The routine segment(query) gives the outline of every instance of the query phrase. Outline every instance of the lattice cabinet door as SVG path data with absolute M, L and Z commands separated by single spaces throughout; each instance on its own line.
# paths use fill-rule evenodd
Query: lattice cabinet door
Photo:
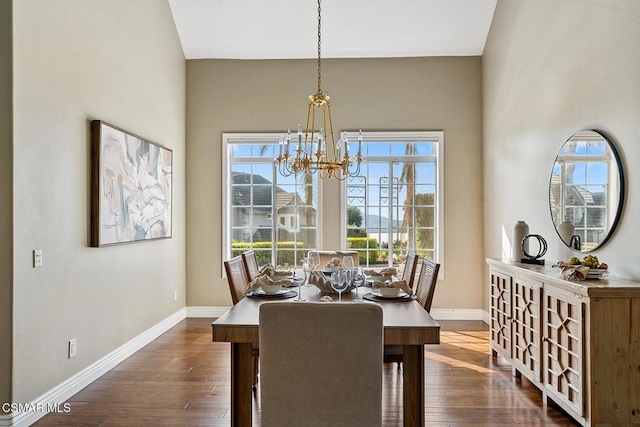
M 584 311 L 582 300 L 578 297 L 573 297 L 560 291 L 545 287 L 544 292 L 543 330 L 545 347 L 544 381 L 546 395 L 574 416 L 583 418 L 584 410 Z
M 512 356 L 514 368 L 537 386 L 541 385 L 542 366 L 541 361 L 541 314 L 540 291 L 543 283 L 531 280 L 527 280 L 514 276 L 512 280 Z
M 511 276 L 499 272 L 492 269 L 490 273 L 491 281 L 491 347 L 494 355 L 499 354 L 510 360 L 511 354 Z

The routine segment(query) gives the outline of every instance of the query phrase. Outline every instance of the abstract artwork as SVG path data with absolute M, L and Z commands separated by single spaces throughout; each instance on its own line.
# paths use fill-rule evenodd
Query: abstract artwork
M 150 142 L 100 120 L 94 120 L 91 127 L 92 143 L 91 246 L 95 247 L 154 239 L 170 238 L 172 231 L 172 151 L 155 143 Z

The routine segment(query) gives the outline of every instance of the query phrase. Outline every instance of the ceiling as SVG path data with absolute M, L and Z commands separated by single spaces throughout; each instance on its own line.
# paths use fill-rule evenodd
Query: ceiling
M 331 58 L 446 56 L 482 55 L 497 0 L 325 0 L 322 4 L 322 58 Z M 313 0 L 169 0 L 170 5 L 186 59 L 212 58 L 253 59 L 317 58 L 317 2 Z

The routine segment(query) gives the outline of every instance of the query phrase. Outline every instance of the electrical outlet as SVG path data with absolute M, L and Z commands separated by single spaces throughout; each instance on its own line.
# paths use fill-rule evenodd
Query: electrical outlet
M 175 290 L 174 291 L 173 297 L 174 301 L 177 301 L 178 297 L 178 292 L 179 291 Z
M 77 343 L 76 338 L 69 340 L 68 353 L 68 358 L 71 358 L 76 356 L 77 350 Z
M 43 266 L 43 260 L 42 249 L 36 249 L 34 250 L 33 251 L 33 266 L 34 268 Z

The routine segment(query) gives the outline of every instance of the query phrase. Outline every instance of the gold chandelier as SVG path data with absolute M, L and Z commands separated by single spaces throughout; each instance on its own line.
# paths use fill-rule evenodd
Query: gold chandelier
M 279 143 L 279 154 L 277 158 L 280 173 L 284 176 L 301 173 L 317 173 L 321 179 L 334 178 L 342 180 L 359 174 L 362 160 L 361 154 L 363 138 L 361 129 L 358 135 L 357 155 L 351 156 L 347 132 L 341 132 L 341 138 L 335 142 L 332 121 L 329 94 L 321 90 L 321 11 L 320 0 L 318 0 L 318 56 L 317 63 L 318 75 L 317 79 L 318 85 L 317 92 L 309 96 L 306 127 L 303 139 L 302 125 L 298 124 L 297 139 L 293 153 L 290 152 L 292 134 L 290 128 L 285 136 L 281 136 Z M 321 126 L 316 136 L 316 124 Z M 316 115 L 318 115 L 318 119 L 316 123 Z

